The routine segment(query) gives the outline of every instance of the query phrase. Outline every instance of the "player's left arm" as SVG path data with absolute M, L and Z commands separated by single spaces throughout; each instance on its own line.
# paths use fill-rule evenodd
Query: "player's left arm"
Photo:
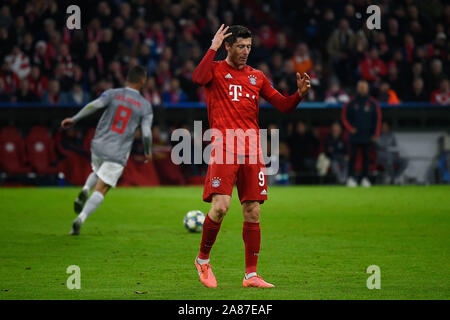
M 63 129 L 67 129 L 73 126 L 80 120 L 94 113 L 98 110 L 107 106 L 110 101 L 111 95 L 111 91 L 107 90 L 98 98 L 90 102 L 81 109 L 78 113 L 71 117 L 65 119 L 61 122 L 61 126 Z
M 146 159 L 145 162 L 151 161 L 152 157 L 152 134 L 151 130 L 153 118 L 153 114 L 149 113 L 144 116 L 141 121 L 142 140 L 144 147 L 144 151 Z
M 264 83 L 261 89 L 261 96 L 267 101 L 280 111 L 284 113 L 289 113 L 296 109 L 297 106 L 306 95 L 310 88 L 310 79 L 309 75 L 305 73 L 301 77 L 300 73 L 296 73 L 298 90 L 293 94 L 289 96 L 285 96 L 272 87 L 269 81 L 264 76 Z

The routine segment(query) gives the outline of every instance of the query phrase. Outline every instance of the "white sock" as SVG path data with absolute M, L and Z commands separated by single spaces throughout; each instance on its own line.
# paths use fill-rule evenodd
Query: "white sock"
M 197 261 L 199 264 L 203 264 L 211 262 L 210 261 L 210 259 L 201 259 L 197 257 Z
M 98 191 L 94 191 L 93 193 L 87 201 L 82 211 L 79 215 L 79 219 L 80 218 L 82 223 L 98 208 L 103 201 L 104 197 L 102 193 Z
M 91 172 L 86 181 L 84 186 L 83 187 L 83 191 L 87 194 L 89 194 L 92 189 L 94 188 L 97 183 L 98 179 L 97 175 L 93 172 Z
M 245 279 L 247 279 L 247 280 L 253 277 L 254 276 L 258 275 L 257 274 L 256 272 L 251 272 L 253 273 L 245 274 Z

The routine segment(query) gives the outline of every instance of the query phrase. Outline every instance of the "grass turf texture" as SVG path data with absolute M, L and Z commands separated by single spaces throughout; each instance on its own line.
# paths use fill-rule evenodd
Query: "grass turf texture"
M 446 186 L 408 187 L 381 187 L 349 189 L 342 187 L 271 187 L 268 200 L 262 207 L 262 244 L 258 270 L 266 280 L 277 285 L 272 289 L 242 288 L 244 265 L 244 248 L 242 238 L 242 215 L 235 189 L 230 210 L 224 221 L 211 255 L 211 262 L 219 285 L 217 289 L 205 289 L 199 281 L 193 262 L 198 251 L 201 235 L 189 233 L 183 226 L 183 217 L 188 210 L 197 209 L 207 212 L 210 206 L 201 201 L 202 189 L 198 187 L 121 188 L 110 191 L 101 207 L 86 221 L 79 237 L 68 236 L 71 224 L 76 215 L 71 210 L 78 188 L 0 189 L 0 299 L 288 299 L 450 299 L 450 188 Z M 66 268 L 70 265 L 78 265 L 81 269 L 81 290 L 68 290 Z M 366 267 L 377 264 L 381 269 L 381 290 L 368 290 Z

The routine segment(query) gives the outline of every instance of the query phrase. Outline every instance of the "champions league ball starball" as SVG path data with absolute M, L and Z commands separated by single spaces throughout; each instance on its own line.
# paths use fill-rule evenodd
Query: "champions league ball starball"
M 184 218 L 184 225 L 188 231 L 193 232 L 202 232 L 203 228 L 203 224 L 205 219 L 205 217 L 204 213 L 198 210 L 192 210 L 187 213 Z

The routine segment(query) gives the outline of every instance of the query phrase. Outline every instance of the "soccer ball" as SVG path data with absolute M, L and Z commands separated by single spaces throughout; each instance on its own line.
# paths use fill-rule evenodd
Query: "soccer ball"
M 187 213 L 184 218 L 184 225 L 188 231 L 193 232 L 202 232 L 203 228 L 203 224 L 205 219 L 205 217 L 204 213 L 198 210 L 192 210 Z

